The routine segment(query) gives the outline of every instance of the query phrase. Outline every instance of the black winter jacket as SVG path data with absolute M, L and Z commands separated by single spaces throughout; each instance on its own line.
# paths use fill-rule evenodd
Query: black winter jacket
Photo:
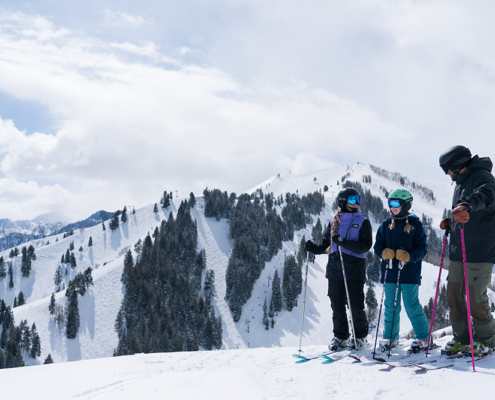
M 362 224 L 359 234 L 359 241 L 351 241 L 347 240 L 342 246 L 346 249 L 356 253 L 367 253 L 371 248 L 373 240 L 372 235 L 372 227 L 369 220 L 365 219 Z M 348 254 L 342 253 L 346 274 L 347 280 L 366 280 L 366 271 L 365 260 Z M 342 269 L 339 251 L 329 254 L 329 258 L 326 269 L 326 279 L 343 279 Z M 330 223 L 327 228 L 321 244 L 314 247 L 314 254 L 324 254 L 326 249 L 329 247 L 331 240 Z
M 486 262 L 495 263 L 495 179 L 491 172 L 493 165 L 489 157 L 480 158 L 476 155 L 472 160 L 467 170 L 457 176 L 456 185 L 453 197 L 452 208 L 456 207 L 458 203 L 467 203 L 470 207 L 470 219 L 464 226 L 464 232 L 467 262 L 478 263 Z M 460 225 L 451 220 L 452 228 L 449 251 L 449 259 L 453 261 L 462 261 L 462 253 Z

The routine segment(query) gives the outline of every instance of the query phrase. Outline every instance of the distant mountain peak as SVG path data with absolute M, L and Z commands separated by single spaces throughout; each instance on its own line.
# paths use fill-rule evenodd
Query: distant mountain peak
M 41 224 L 54 224 L 59 223 L 66 224 L 70 222 L 71 220 L 69 217 L 64 214 L 60 212 L 48 212 L 50 213 L 46 213 L 39 215 L 32 220 L 35 222 Z

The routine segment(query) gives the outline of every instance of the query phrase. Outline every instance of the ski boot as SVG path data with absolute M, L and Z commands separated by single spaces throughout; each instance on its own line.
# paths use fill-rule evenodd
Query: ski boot
M 411 346 L 407 351 L 408 354 L 415 354 L 426 351 L 428 343 L 428 340 L 414 340 L 411 345 Z M 440 346 L 434 344 L 433 341 L 430 342 L 429 351 Z
M 353 338 L 350 339 L 349 343 L 348 348 L 352 350 L 359 350 L 364 348 L 368 346 L 367 338 L 366 337 L 364 338 L 357 338 L 356 340 Z
M 494 350 L 493 349 L 489 347 L 484 345 L 483 343 L 476 341 L 474 342 L 473 343 L 473 352 L 475 357 L 486 355 L 492 352 Z M 466 356 L 471 356 L 471 348 L 468 344 L 466 347 L 468 347 L 462 353 Z
M 390 339 L 381 339 L 379 343 L 379 348 L 382 353 L 388 352 L 390 348 L 391 349 L 395 348 L 399 346 L 399 339 L 390 341 Z
M 441 352 L 442 355 L 452 355 L 457 354 L 457 353 L 466 351 L 466 350 L 470 352 L 470 345 L 463 344 L 455 340 L 451 340 L 446 344 L 445 349 L 442 349 Z
M 328 347 L 330 351 L 336 351 L 341 350 L 347 348 L 349 341 L 348 339 L 342 339 L 335 337 L 334 337 Z

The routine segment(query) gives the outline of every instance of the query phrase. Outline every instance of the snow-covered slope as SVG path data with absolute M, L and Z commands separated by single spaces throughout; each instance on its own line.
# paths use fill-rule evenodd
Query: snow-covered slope
M 383 372 L 383 366 L 367 361 L 362 364 L 353 363 L 350 359 L 327 365 L 321 365 L 319 361 L 298 365 L 290 355 L 296 351 L 296 347 L 280 347 L 207 352 L 142 354 L 131 356 L 91 360 L 66 364 L 54 364 L 0 371 L 2 382 L 2 399 L 48 399 L 53 400 L 78 399 L 82 400 L 97 399 L 113 400 L 158 399 L 246 400 L 259 399 L 325 399 L 340 400 L 357 399 L 361 400 L 436 399 L 463 400 L 472 398 L 491 399 L 495 374 L 495 357 L 477 362 L 477 373 L 471 373 L 471 364 L 464 359 L 453 361 L 454 367 L 417 375 L 412 367 L 395 369 L 389 372 Z M 314 346 L 304 350 L 318 352 L 324 348 Z M 419 355 L 422 361 L 425 355 Z
M 56 363 L 65 361 L 82 360 L 111 356 L 117 344 L 117 336 L 114 330 L 115 318 L 123 296 L 123 287 L 120 279 L 125 251 L 154 230 L 171 211 L 175 213 L 182 199 L 177 197 L 166 211 L 160 208 L 158 214 L 153 213 L 153 205 L 145 207 L 129 215 L 129 220 L 113 232 L 102 230 L 101 224 L 85 230 L 65 239 L 61 234 L 32 242 L 36 249 L 37 260 L 33 264 L 31 276 L 25 279 L 20 276 L 20 260 L 15 260 L 14 290 L 8 290 L 8 279 L 0 281 L 0 298 L 5 299 L 7 305 L 12 305 L 14 297 L 22 290 L 27 301 L 26 305 L 14 309 L 16 324 L 26 318 L 31 325 L 35 321 L 41 338 L 42 360 L 50 353 Z M 269 278 L 273 278 L 276 268 L 281 275 L 285 255 L 296 252 L 297 246 L 302 236 L 310 238 L 311 226 L 295 233 L 294 242 L 285 242 L 282 250 L 267 264 L 253 290 L 252 296 L 244 306 L 241 321 L 234 323 L 225 298 L 226 289 L 225 274 L 232 243 L 228 239 L 229 226 L 226 220 L 217 221 L 204 216 L 202 199 L 198 199 L 197 205 L 191 212 L 197 222 L 199 247 L 205 248 L 207 255 L 207 268 L 215 270 L 217 295 L 214 303 L 216 314 L 221 316 L 223 321 L 223 349 L 242 349 L 257 347 L 298 346 L 302 308 L 302 298 L 292 312 L 282 311 L 276 318 L 275 328 L 266 331 L 261 323 L 262 307 L 265 297 L 269 303 L 272 288 L 268 286 Z M 328 185 L 329 191 L 325 193 L 326 208 L 320 217 L 324 225 L 333 215 L 331 205 L 340 186 L 335 183 L 348 173 L 347 180 L 362 182 L 362 175 L 372 175 L 372 183 L 361 184 L 385 200 L 381 185 L 389 191 L 397 187 L 396 183 L 374 174 L 368 166 L 359 164 L 351 166 L 340 166 L 303 175 L 287 174 L 271 178 L 258 186 L 264 191 L 279 194 L 290 192 L 309 193 Z M 57 266 L 72 241 L 74 241 L 77 268 L 64 277 L 66 284 L 78 273 L 92 266 L 95 285 L 79 301 L 81 327 L 77 339 L 69 340 L 55 324 L 48 311 L 49 298 L 55 287 L 53 280 Z M 325 277 L 326 256 L 317 256 L 315 263 L 310 265 L 309 271 L 303 345 L 324 346 L 333 337 L 330 305 L 327 295 L 327 281 Z M 414 202 L 414 208 L 418 214 L 424 212 L 439 222 L 444 208 L 449 208 L 452 189 L 448 182 L 444 184 L 415 181 L 434 190 L 437 199 L 434 205 L 423 200 L 419 196 Z M 420 290 L 421 301 L 424 306 L 434 293 L 439 268 L 424 262 L 423 273 L 423 284 Z M 401 333 L 406 334 L 412 328 L 404 311 L 401 318 Z M 65 303 L 64 291 L 56 294 L 57 303 Z M 381 287 L 375 287 L 377 298 L 381 297 Z M 93 238 L 93 247 L 88 249 L 89 236 Z M 489 290 L 490 301 L 495 301 L 495 296 Z M 8 251 L 0 254 L 7 259 Z M 81 245 L 84 251 L 77 251 Z

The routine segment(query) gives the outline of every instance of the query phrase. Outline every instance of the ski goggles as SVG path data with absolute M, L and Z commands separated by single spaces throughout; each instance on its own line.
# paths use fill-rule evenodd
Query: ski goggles
M 401 207 L 401 201 L 397 199 L 389 199 L 388 202 L 389 207 L 395 208 L 400 207 Z
M 353 196 L 349 196 L 347 199 L 347 203 L 351 205 L 355 205 L 356 204 L 360 205 L 361 201 L 361 197 L 359 195 L 355 195 Z

